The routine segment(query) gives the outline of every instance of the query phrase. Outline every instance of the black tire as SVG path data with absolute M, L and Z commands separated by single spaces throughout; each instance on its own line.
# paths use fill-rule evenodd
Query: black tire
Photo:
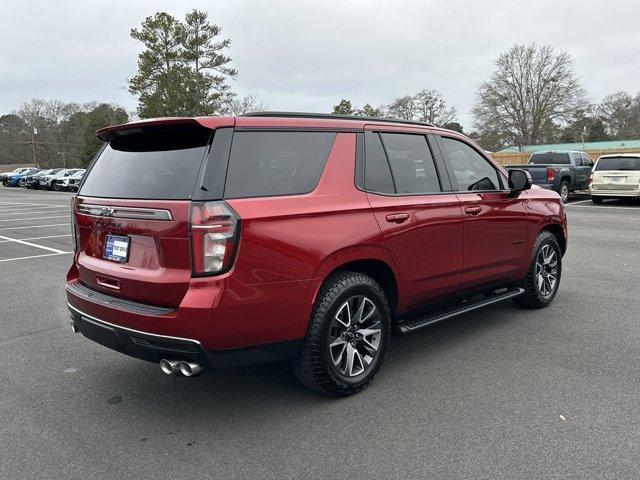
M 564 204 L 569 200 L 570 194 L 570 189 L 569 182 L 565 180 L 562 180 L 560 184 L 558 192 Z
M 304 341 L 297 358 L 292 361 L 293 371 L 300 382 L 309 388 L 321 394 L 337 397 L 351 395 L 365 388 L 371 381 L 379 369 L 385 357 L 390 337 L 390 315 L 387 299 L 383 290 L 371 277 L 361 273 L 345 271 L 336 273 L 327 280 L 321 288 L 314 305 Z M 377 309 L 376 318 L 379 318 L 380 334 L 377 353 L 369 365 L 358 375 L 348 378 L 335 366 L 330 353 L 329 341 L 334 318 L 347 301 L 355 296 L 364 296 L 372 302 Z
M 596 197 L 592 196 L 591 199 L 593 204 L 597 204 L 598 205 L 602 204 L 604 199 L 601 197 Z
M 558 290 L 561 278 L 562 268 L 562 253 L 557 238 L 549 231 L 543 230 L 538 235 L 533 246 L 530 266 L 524 279 L 521 285 L 525 290 L 523 294 L 515 298 L 514 301 L 517 305 L 526 308 L 543 308 L 551 304 Z M 550 293 L 546 295 L 541 292 L 538 286 L 538 258 L 541 252 L 546 247 L 551 248 L 555 253 L 557 261 L 557 267 L 554 272 L 556 280 L 554 285 Z

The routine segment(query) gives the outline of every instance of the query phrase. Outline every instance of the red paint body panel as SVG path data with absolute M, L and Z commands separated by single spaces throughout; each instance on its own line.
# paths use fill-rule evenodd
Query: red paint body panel
M 162 315 L 146 315 L 103 306 L 68 293 L 68 302 L 80 311 L 113 324 L 144 332 L 198 340 L 207 349 L 228 349 L 304 337 L 317 289 L 332 271 L 351 261 L 374 260 L 385 263 L 393 272 L 398 288 L 397 313 L 404 312 L 433 298 L 496 281 L 522 279 L 527 268 L 533 240 L 541 228 L 551 224 L 561 225 L 566 234 L 566 218 L 557 194 L 536 187 L 515 198 L 504 192 L 402 196 L 388 196 L 366 193 L 355 187 L 356 133 L 372 122 L 358 120 L 264 117 L 204 117 L 192 119 L 160 119 L 101 129 L 98 134 L 148 124 L 196 122 L 204 127 L 282 127 L 336 129 L 337 133 L 323 172 L 314 191 L 303 195 L 233 199 L 226 201 L 241 218 L 240 237 L 232 269 L 218 276 L 194 277 L 191 272 L 191 248 L 189 226 L 190 200 L 127 200 L 78 197 L 77 204 L 137 207 L 169 210 L 173 220 L 142 220 L 96 217 L 76 212 L 79 245 L 66 281 L 80 281 L 87 287 L 108 295 L 145 304 L 172 308 L 172 312 Z M 106 234 L 128 235 L 131 239 L 130 258 L 125 265 L 102 259 Z M 383 129 L 428 133 L 441 131 L 437 128 L 380 124 Z M 466 215 L 466 207 L 480 208 L 479 215 Z

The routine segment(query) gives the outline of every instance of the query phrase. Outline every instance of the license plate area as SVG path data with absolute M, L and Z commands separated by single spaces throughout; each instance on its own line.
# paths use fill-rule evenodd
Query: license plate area
M 608 181 L 608 183 L 613 183 L 617 184 L 619 183 L 623 183 L 626 181 L 626 177 L 607 177 Z
M 103 258 L 107 260 L 114 261 L 120 263 L 126 263 L 128 260 L 130 248 L 130 238 L 127 236 L 112 235 L 108 234 L 105 239 Z

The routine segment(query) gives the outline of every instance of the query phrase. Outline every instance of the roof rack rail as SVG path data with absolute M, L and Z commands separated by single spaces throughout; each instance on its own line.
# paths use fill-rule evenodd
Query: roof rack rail
M 263 111 L 259 111 L 257 112 L 251 112 L 239 115 L 241 117 L 279 117 L 302 118 L 336 119 L 347 120 L 353 120 L 394 123 L 409 124 L 424 126 L 435 127 L 435 125 L 431 123 L 406 120 L 396 118 L 374 117 L 339 114 L 312 113 L 304 112 Z

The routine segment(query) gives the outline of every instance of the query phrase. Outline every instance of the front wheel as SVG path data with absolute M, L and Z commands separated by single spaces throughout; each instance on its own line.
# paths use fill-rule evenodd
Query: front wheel
M 542 308 L 548 306 L 553 300 L 557 292 L 560 282 L 562 267 L 562 253 L 556 237 L 550 231 L 541 231 L 534 242 L 530 267 L 522 283 L 525 292 L 514 299 L 515 303 L 525 308 Z
M 322 394 L 339 397 L 355 393 L 366 387 L 378 371 L 385 357 L 390 335 L 390 315 L 387 301 L 384 291 L 371 277 L 357 272 L 339 272 L 327 280 L 319 292 L 309 323 L 305 340 L 297 357 L 292 363 L 294 372 L 299 380 L 306 386 Z

